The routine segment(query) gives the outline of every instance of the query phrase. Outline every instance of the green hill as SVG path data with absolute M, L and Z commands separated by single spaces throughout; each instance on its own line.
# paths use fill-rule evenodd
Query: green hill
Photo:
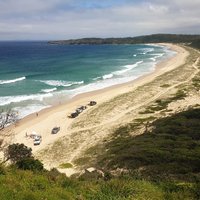
M 189 35 L 165 34 L 153 34 L 155 35 L 150 35 L 134 37 L 116 38 L 87 38 L 77 39 L 65 40 L 53 41 L 49 41 L 49 44 L 53 44 L 72 45 L 82 45 L 87 44 L 91 45 L 110 44 L 132 44 L 151 43 L 160 43 L 164 42 L 173 43 L 188 43 L 193 45 L 191 46 L 195 46 L 196 41 L 199 41 L 200 39 L 200 35 Z
M 105 173 L 105 178 L 95 178 L 84 176 L 77 178 L 68 178 L 54 169 L 50 171 L 43 170 L 35 171 L 18 169 L 15 165 L 8 167 L 0 166 L 0 200 L 37 200 L 42 199 L 55 200 L 78 199 L 105 200 L 146 199 L 159 200 L 166 199 L 195 200 L 200 199 L 200 112 L 200 108 L 196 108 L 154 121 L 152 125 L 154 128 L 142 135 L 133 138 L 129 134 L 134 126 L 130 124 L 117 130 L 113 136 L 113 140 L 107 143 L 105 148 L 108 149 L 99 158 L 97 165 L 102 168 Z M 121 168 L 126 169 L 126 173 L 123 173 L 117 176 L 112 176 L 109 171 L 117 168 Z

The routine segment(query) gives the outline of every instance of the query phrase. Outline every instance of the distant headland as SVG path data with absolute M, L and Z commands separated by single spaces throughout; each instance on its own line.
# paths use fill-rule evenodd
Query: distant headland
M 185 43 L 189 44 L 194 47 L 199 47 L 200 45 L 200 35 L 194 35 L 176 34 L 152 34 L 154 35 L 149 35 L 133 37 L 115 38 L 84 38 L 78 39 L 62 40 L 50 41 L 47 43 L 51 44 L 70 45 L 93 45 L 112 44 L 130 44 L 149 43 L 164 43 L 162 42 L 169 43 Z

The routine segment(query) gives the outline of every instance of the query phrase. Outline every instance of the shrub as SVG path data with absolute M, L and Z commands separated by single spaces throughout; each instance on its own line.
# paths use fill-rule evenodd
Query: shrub
M 48 173 L 48 178 L 50 181 L 57 182 L 60 178 L 63 179 L 61 178 L 66 177 L 66 175 L 61 173 L 62 172 L 60 172 L 55 168 L 53 168 L 49 171 L 48 171 L 47 175 Z
M 199 168 L 200 164 L 200 153 L 199 148 L 200 140 L 200 136 L 199 132 L 200 128 L 200 109 L 192 109 L 174 115 L 156 120 L 152 124 L 154 128 L 149 131 L 145 134 L 134 136 L 129 135 L 133 129 L 130 127 L 124 126 L 118 129 L 113 135 L 113 140 L 109 141 L 105 146 L 106 151 L 97 158 L 97 164 L 105 170 L 114 170 L 118 168 L 123 168 L 134 171 L 139 170 L 142 176 L 153 180 L 163 179 L 162 180 L 171 178 L 179 180 L 188 180 L 193 181 L 191 174 L 197 174 L 200 172 Z M 125 131 L 126 135 L 123 134 Z
M 16 161 L 16 166 L 20 169 L 26 170 L 39 171 L 43 170 L 44 168 L 43 169 L 43 164 L 38 160 L 36 158 L 36 160 L 33 158 L 26 158 L 22 160 L 21 160 L 17 162 Z
M 63 163 L 59 165 L 59 168 L 65 169 L 68 168 L 73 168 L 73 165 L 70 163 Z

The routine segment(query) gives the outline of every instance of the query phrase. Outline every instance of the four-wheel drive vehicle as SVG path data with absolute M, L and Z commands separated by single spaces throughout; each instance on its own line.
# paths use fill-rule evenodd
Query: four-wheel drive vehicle
M 41 137 L 37 136 L 34 138 L 34 145 L 40 145 L 41 141 Z
M 90 101 L 89 104 L 91 106 L 93 106 L 97 104 L 97 102 L 95 101 Z
M 73 113 L 71 113 L 71 118 L 73 118 L 77 117 L 79 113 L 75 112 Z
M 60 131 L 60 127 L 54 127 L 51 132 L 52 134 L 56 134 Z
M 87 110 L 87 106 L 80 106 L 79 109 L 85 110 L 86 108 Z
M 81 107 L 77 108 L 75 112 L 79 114 L 83 112 L 87 107 L 85 106 L 79 106 Z
M 76 113 L 80 114 L 80 113 L 84 111 L 80 108 L 77 108 L 76 111 Z

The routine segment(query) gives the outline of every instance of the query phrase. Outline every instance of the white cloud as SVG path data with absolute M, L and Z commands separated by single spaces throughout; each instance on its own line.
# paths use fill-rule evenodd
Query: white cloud
M 91 9 L 78 7 L 74 9 L 69 0 L 6 0 L 6 1 L 0 0 L 0 39 L 63 39 L 85 37 L 113 37 L 132 36 L 144 34 L 159 33 L 200 33 L 200 16 L 199 12 L 200 8 L 200 0 L 195 0 L 191 1 L 185 0 L 175 0 L 172 2 L 167 2 L 163 0 L 151 0 L 135 4 L 131 3 L 118 6 Z M 71 5 L 73 9 L 69 9 Z
M 65 3 L 70 2 L 70 0 L 0 0 L 0 14 L 5 14 L 9 15 L 16 14 L 30 14 L 44 11 L 48 11 L 55 8 L 58 5 Z

